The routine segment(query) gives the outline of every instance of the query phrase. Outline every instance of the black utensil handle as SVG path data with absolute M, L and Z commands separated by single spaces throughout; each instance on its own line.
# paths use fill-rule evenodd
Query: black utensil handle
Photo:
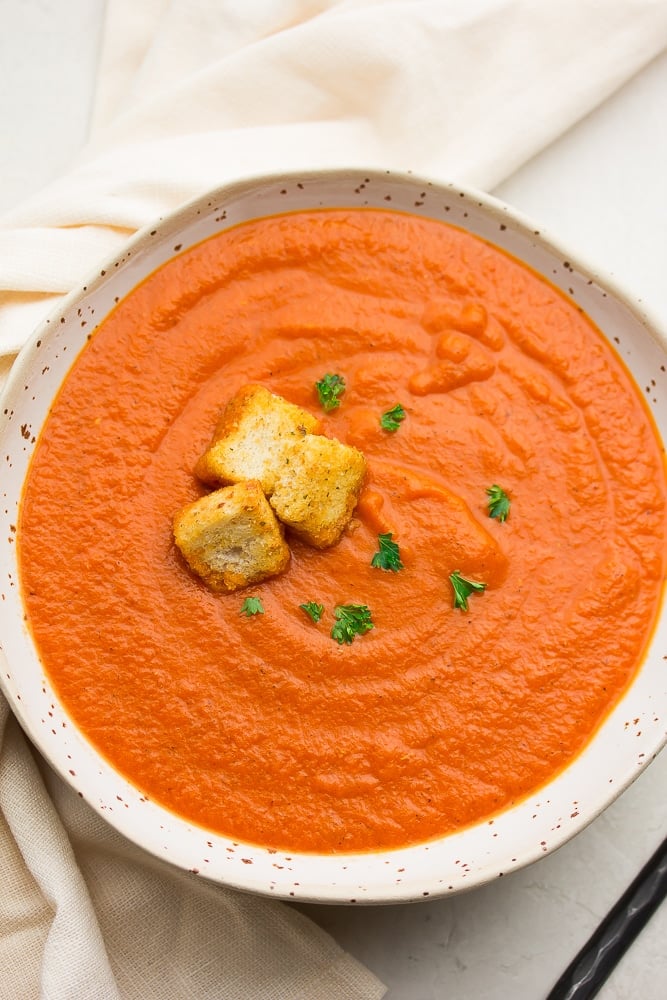
M 667 894 L 667 837 L 613 907 L 571 963 L 548 995 L 546 1000 L 587 1000 L 595 996 L 613 969 L 663 900 Z

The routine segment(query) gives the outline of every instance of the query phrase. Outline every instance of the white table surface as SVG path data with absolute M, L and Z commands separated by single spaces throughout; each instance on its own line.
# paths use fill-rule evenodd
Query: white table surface
M 376 908 L 302 907 L 349 951 L 369 966 L 389 985 L 389 1000 L 540 1000 L 667 832 L 667 753 L 663 753 L 603 815 L 556 853 L 519 872 L 469 893 L 440 901 Z M 523 211 L 600 272 L 610 273 L 667 328 L 667 53 L 494 192 Z M 0 212 L 17 203 L 64 169 L 86 137 L 105 0 L 0 0 Z M 600 992 L 602 1000 L 665 1000 L 667 993 L 667 905 L 656 914 Z

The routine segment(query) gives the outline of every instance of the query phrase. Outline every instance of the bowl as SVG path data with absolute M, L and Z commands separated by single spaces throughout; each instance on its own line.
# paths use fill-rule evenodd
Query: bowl
M 0 544 L 1 686 L 26 734 L 60 776 L 119 832 L 152 854 L 214 882 L 242 890 L 301 901 L 369 904 L 420 900 L 468 890 L 534 862 L 561 846 L 602 812 L 647 766 L 667 741 L 667 621 L 660 615 L 639 671 L 583 750 L 539 791 L 494 816 L 437 839 L 404 848 L 327 854 L 269 849 L 214 834 L 160 807 L 116 772 L 81 733 L 60 702 L 43 669 L 25 619 L 15 536 L 22 491 L 37 438 L 65 377 L 90 336 L 120 300 L 156 268 L 208 237 L 245 221 L 303 209 L 365 207 L 390 208 L 451 223 L 499 247 L 548 279 L 592 319 L 622 358 L 644 396 L 660 436 L 667 437 L 666 342 L 655 326 L 623 293 L 513 209 L 486 194 L 451 183 L 388 171 L 337 170 L 256 177 L 215 190 L 139 232 L 118 256 L 99 266 L 37 329 L 15 363 L 3 395 L 0 420 L 3 466 Z

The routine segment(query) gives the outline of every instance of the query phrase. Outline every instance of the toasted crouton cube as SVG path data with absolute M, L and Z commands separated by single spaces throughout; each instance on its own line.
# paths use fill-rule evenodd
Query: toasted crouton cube
M 317 435 L 308 435 L 285 452 L 284 463 L 270 502 L 280 520 L 304 541 L 318 548 L 325 548 L 337 542 L 350 520 L 363 484 L 366 466 L 364 457 L 360 451 L 337 440 Z
M 282 572 L 290 561 L 290 551 L 283 538 L 283 530 L 264 495 L 260 483 L 255 480 L 221 488 L 189 504 L 175 516 L 173 528 L 176 543 L 190 567 L 214 592 L 233 591 L 258 582 Z
M 320 429 L 319 420 L 305 410 L 270 392 L 261 385 L 246 385 L 228 403 L 217 426 L 210 446 L 197 463 L 195 473 L 202 481 L 214 485 L 239 482 L 251 479 L 259 480 L 267 497 L 273 492 L 277 475 L 283 461 L 283 451 L 295 441 Z

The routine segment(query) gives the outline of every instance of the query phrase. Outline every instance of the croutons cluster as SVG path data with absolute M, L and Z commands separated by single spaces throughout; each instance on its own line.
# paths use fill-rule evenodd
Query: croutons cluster
M 211 443 L 197 463 L 195 473 L 205 483 L 217 489 L 185 507 L 174 517 L 174 536 L 177 546 L 193 571 L 214 591 L 233 591 L 281 573 L 289 563 L 290 551 L 284 536 L 286 527 L 295 536 L 318 549 L 336 544 L 349 522 L 362 487 L 366 468 L 365 458 L 357 449 L 322 435 L 319 421 L 313 415 L 257 384 L 243 387 L 227 405 L 217 425 Z

